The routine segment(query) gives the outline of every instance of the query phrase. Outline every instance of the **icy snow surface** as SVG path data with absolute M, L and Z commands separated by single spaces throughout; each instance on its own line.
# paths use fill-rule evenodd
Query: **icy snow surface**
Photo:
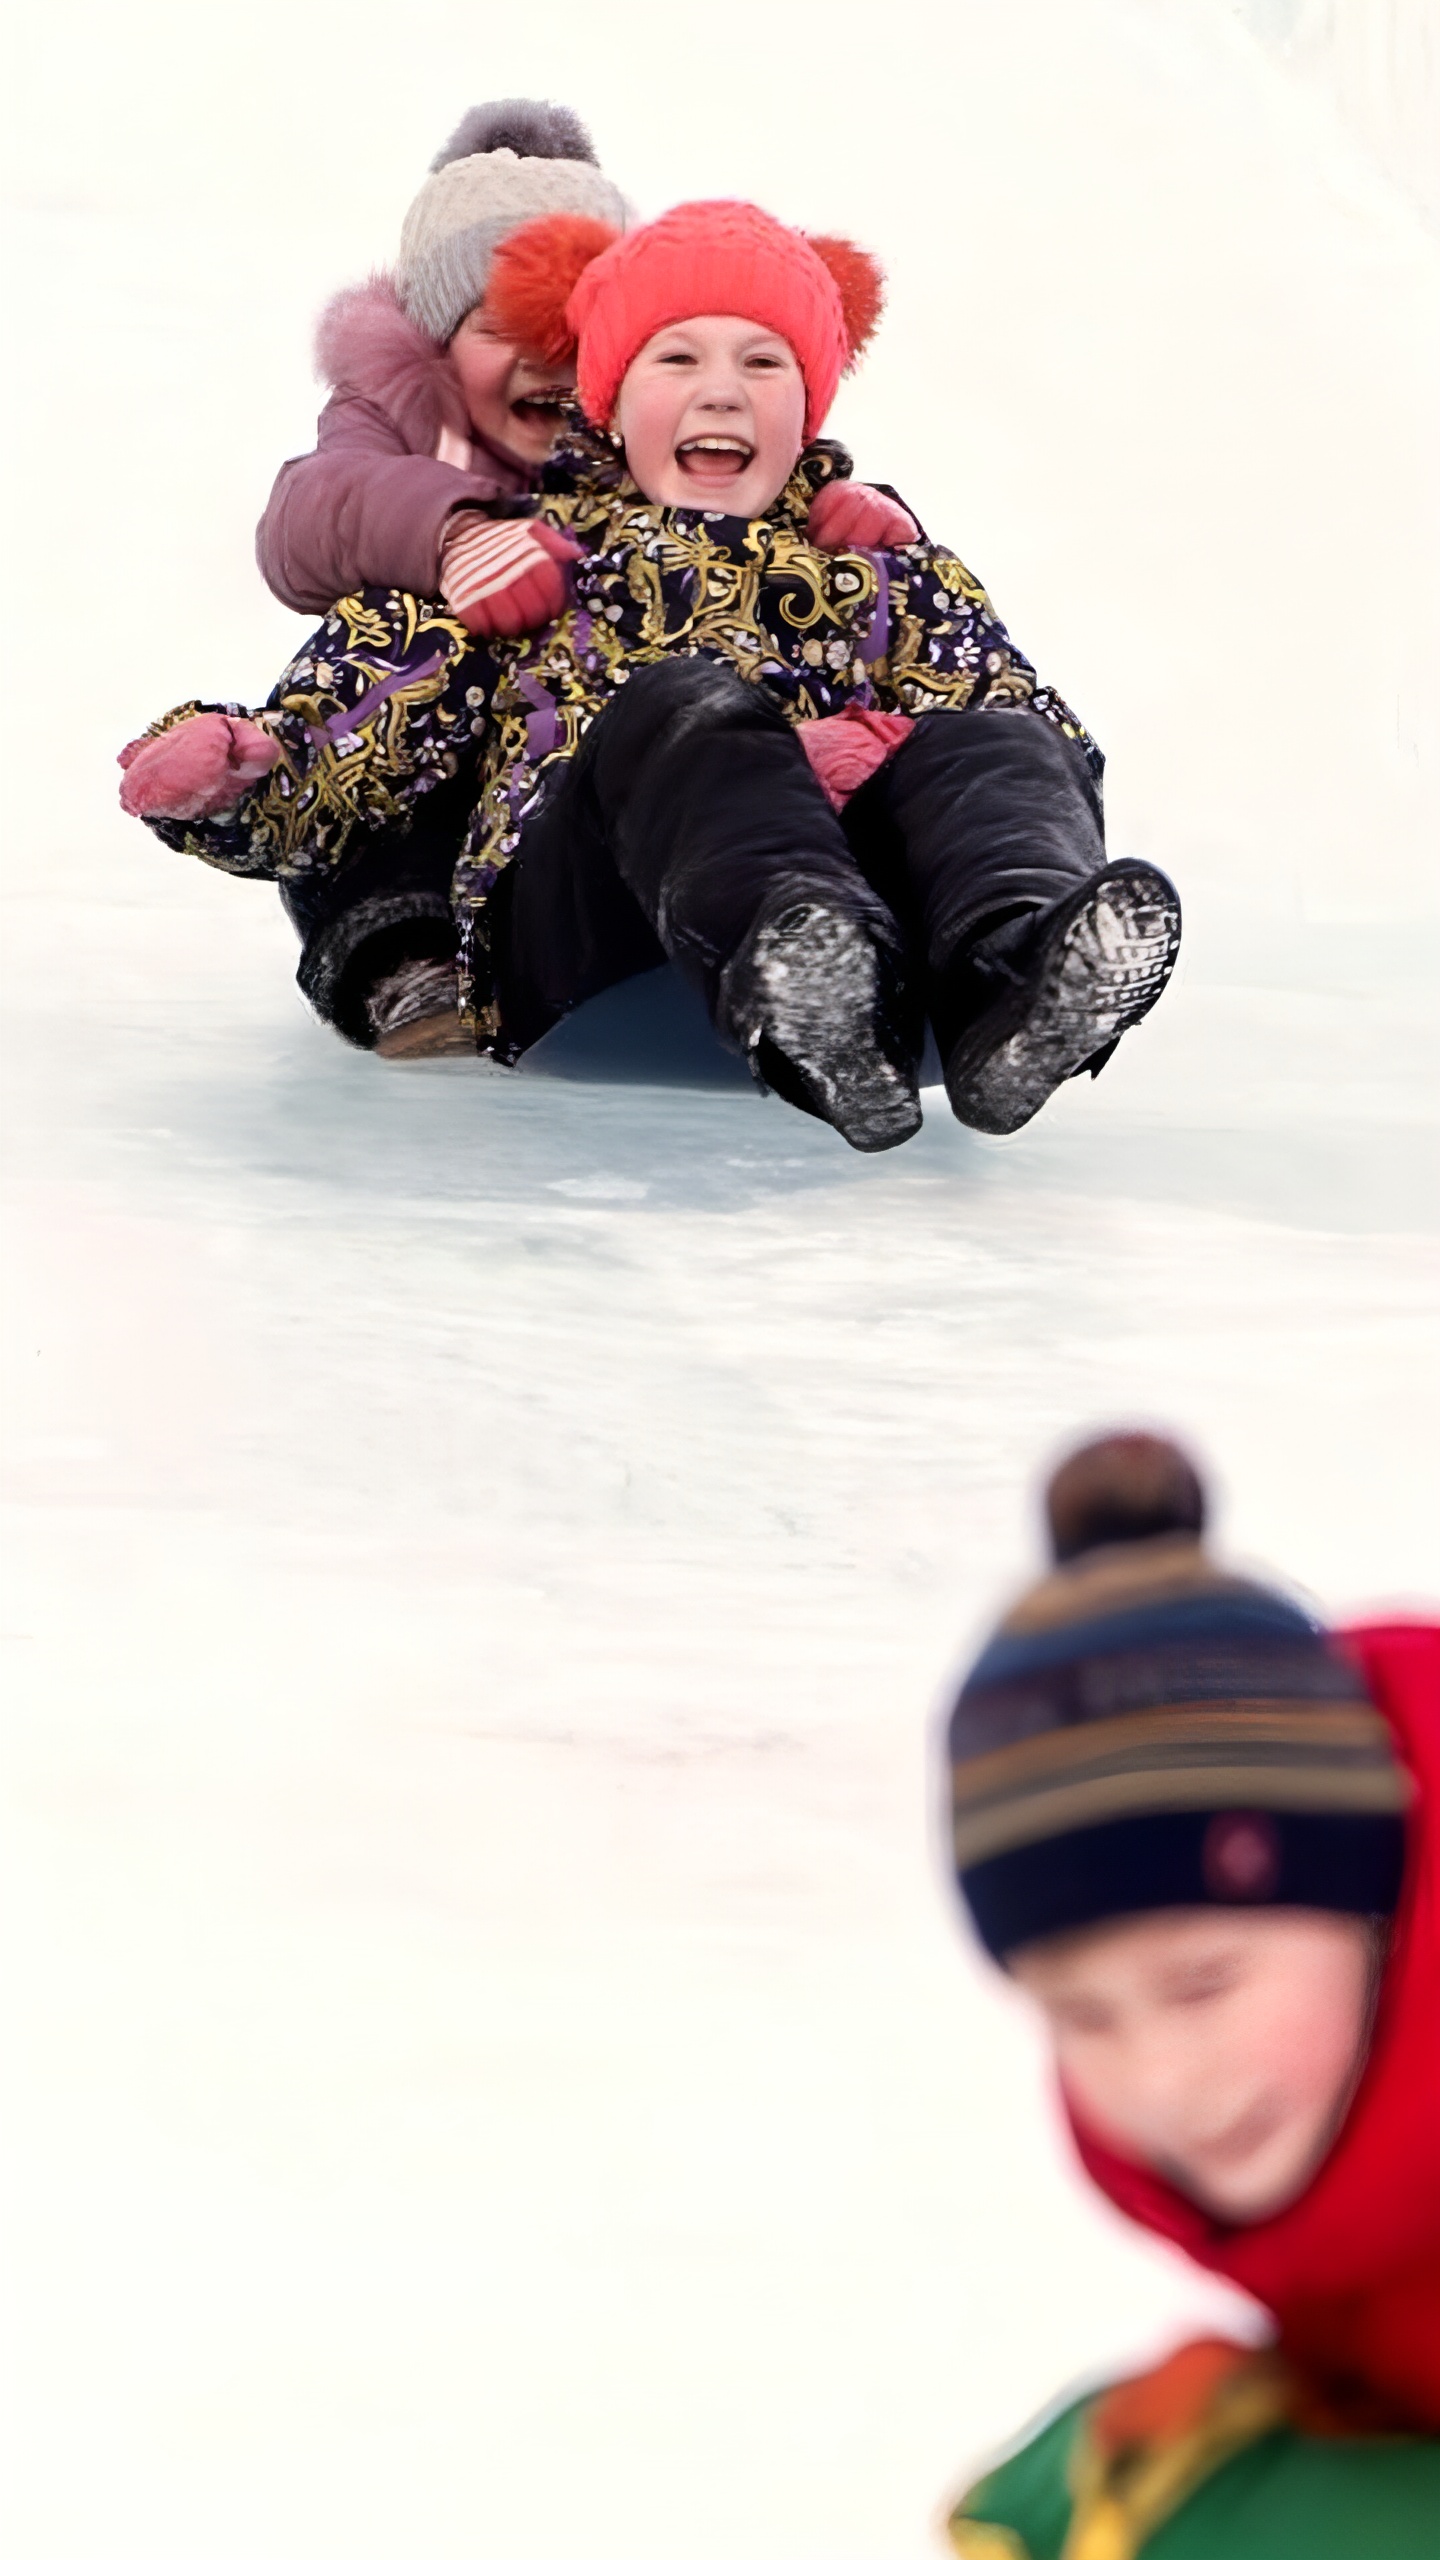
M 1058 1438 L 1119 1416 L 1168 1417 L 1213 1456 L 1229 1539 L 1340 1610 L 1434 1589 L 1435 1403 L 1436 242 L 1324 107 L 1201 0 L 700 14 L 644 6 L 213 11 L 58 0 L 27 23 L 27 106 L 15 152 L 23 408 L 7 614 L 12 1351 L 5 2067 L 16 2350 L 7 2547 L 25 2560 L 873 2560 L 927 2552 L 944 2490 L 1067 2381 L 1239 2310 L 1087 2198 L 1048 2116 L 1035 2039 L 954 1921 L 939 1846 L 933 1719 L 957 1663 L 1034 1555 L 1033 1476 Z M 527 1074 L 375 1065 L 310 1022 L 273 894 L 177 862 L 114 809 L 115 748 L 188 693 L 261 694 L 299 633 L 249 568 L 249 532 L 275 463 L 309 436 L 308 327 L 323 292 L 386 257 L 425 162 L 470 99 L 512 90 L 573 98 L 640 206 L 728 190 L 875 242 L 893 272 L 892 318 L 835 424 L 966 556 L 1109 749 L 1111 841 L 1174 870 L 1190 928 L 1174 992 L 1108 1071 L 1012 1143 L 971 1138 L 933 1106 L 918 1142 L 876 1162 L 732 1081 L 652 982 L 617 1026 L 580 1022 Z

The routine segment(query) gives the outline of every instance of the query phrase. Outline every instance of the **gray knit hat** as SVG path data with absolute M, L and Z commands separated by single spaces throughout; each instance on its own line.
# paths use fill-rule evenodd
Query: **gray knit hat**
M 467 312 L 484 299 L 490 261 L 496 246 L 515 229 L 537 217 L 556 213 L 581 214 L 624 228 L 628 212 L 620 192 L 600 171 L 588 132 L 572 110 L 541 101 L 512 98 L 473 107 L 431 165 L 431 173 L 405 216 L 395 279 L 400 301 L 411 319 L 437 341 L 447 342 Z

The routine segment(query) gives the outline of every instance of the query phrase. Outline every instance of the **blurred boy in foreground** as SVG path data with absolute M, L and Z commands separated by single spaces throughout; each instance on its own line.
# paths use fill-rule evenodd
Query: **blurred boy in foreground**
M 1218 1567 L 1203 1544 L 1205 1497 L 1190 1463 L 1168 1441 L 1130 1433 L 1079 1450 L 1047 1489 L 1055 1569 L 1011 1611 L 963 1685 L 950 1725 L 956 1872 L 985 1948 L 1039 2006 L 1053 2043 L 1061 2095 L 1085 2169 L 1120 2209 L 1256 2296 L 1278 2324 L 1273 2349 L 1197 2339 L 1152 2371 L 1076 2402 L 971 2489 L 949 2522 L 963 2560 L 1299 2560 L 1417 2560 L 1440 2547 L 1440 2049 L 1435 2016 L 1440 1932 L 1434 1835 L 1440 1764 L 1440 1626 L 1378 1623 L 1332 1638 L 1285 1596 Z

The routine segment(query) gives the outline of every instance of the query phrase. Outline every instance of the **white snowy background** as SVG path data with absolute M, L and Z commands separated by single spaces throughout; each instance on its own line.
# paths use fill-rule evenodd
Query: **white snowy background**
M 1440 390 L 1434 189 L 1415 98 L 1435 69 L 1425 0 L 922 0 L 905 8 L 460 5 L 212 8 L 52 0 L 15 27 L 5 584 L 10 1359 L 3 2064 L 11 2363 L 6 2548 L 21 2560 L 734 2560 L 921 2560 L 943 2495 L 1052 2393 L 1240 2310 L 1083 2191 L 1049 2111 L 1038 2042 L 953 1915 L 940 1842 L 934 1723 L 957 1665 L 1039 1551 L 1032 1488 L 1057 1441 L 1115 1418 L 1168 1419 L 1212 1459 L 1226 1540 L 1341 1612 L 1436 1589 L 1436 875 Z M 301 632 L 253 572 L 250 533 L 277 463 L 311 437 L 310 329 L 327 291 L 387 259 L 428 158 L 472 99 L 519 91 L 573 100 L 639 207 L 724 190 L 874 244 L 892 271 L 891 318 L 834 423 L 986 579 L 1017 635 L 1106 744 L 1112 847 L 1163 861 L 1183 886 L 1189 937 L 1174 991 L 1105 1075 L 1003 1145 L 961 1133 L 938 1106 L 906 1150 L 876 1161 L 693 1062 L 627 1083 L 576 1039 L 522 1075 L 371 1063 L 309 1020 L 274 894 L 182 863 L 116 810 L 115 749 L 185 695 L 262 695 Z

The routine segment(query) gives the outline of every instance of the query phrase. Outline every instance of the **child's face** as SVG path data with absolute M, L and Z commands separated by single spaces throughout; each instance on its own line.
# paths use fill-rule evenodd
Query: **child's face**
M 788 341 L 741 317 L 707 315 L 669 326 L 656 334 L 634 359 L 622 383 L 616 415 L 630 472 L 646 497 L 656 504 L 716 509 L 746 519 L 761 516 L 783 489 L 802 447 L 806 398 L 804 379 Z
M 1063 2083 L 1079 2117 L 1114 2151 L 1149 2164 L 1223 2221 L 1243 2223 L 1265 2219 L 1304 2191 L 1334 2139 L 1364 2059 L 1376 1961 L 1375 1930 L 1362 1918 L 1311 1910 L 1226 1911 L 1197 1908 L 1147 1913 L 1038 1942 L 1011 1955 L 1008 1970 L 1045 2012 Z
M 450 342 L 449 352 L 462 386 L 471 423 L 485 437 L 523 465 L 534 466 L 548 459 L 560 430 L 560 404 L 575 382 L 574 363 L 548 366 L 493 331 L 481 304 L 465 315 Z

